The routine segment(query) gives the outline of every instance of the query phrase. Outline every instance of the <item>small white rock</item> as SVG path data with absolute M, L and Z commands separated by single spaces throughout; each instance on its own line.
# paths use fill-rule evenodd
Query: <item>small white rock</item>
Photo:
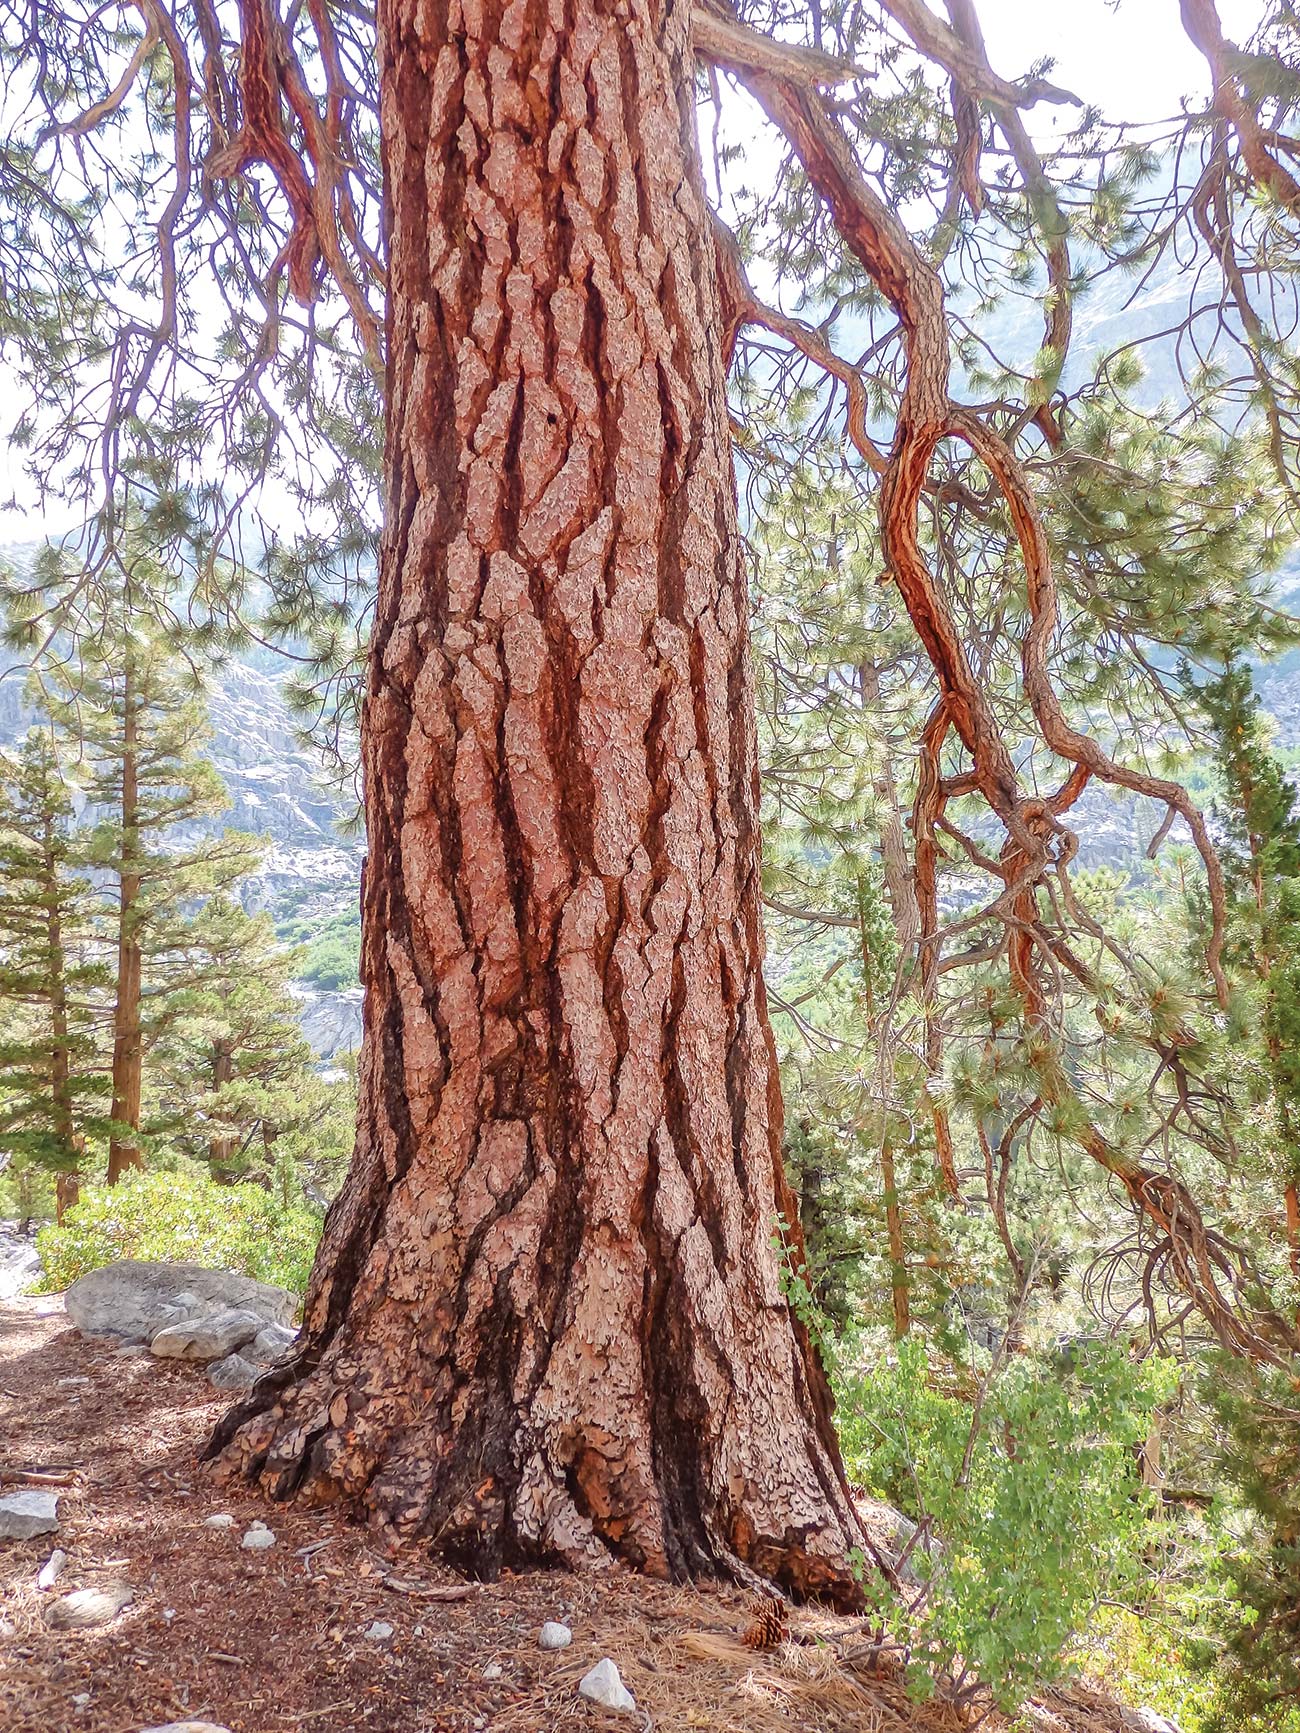
M 171 1723 L 141 1730 L 141 1733 L 228 1733 L 228 1729 L 208 1722 L 187 1721 Z
M 622 1682 L 618 1669 L 612 1659 L 605 1657 L 583 1676 L 578 1687 L 579 1694 L 605 1707 L 625 1711 L 634 1711 L 636 1707 L 635 1699 Z
M 68 1555 L 63 1549 L 56 1548 L 39 1571 L 36 1581 L 37 1590 L 46 1591 L 52 1588 L 67 1563 Z
M 72 1694 L 71 1701 L 78 1709 L 87 1707 L 91 1701 L 91 1693 L 86 1692 Z
M 1174 1722 L 1152 1710 L 1144 1708 L 1124 1708 L 1121 1713 L 1121 1723 L 1126 1732 L 1131 1729 L 1135 1733 L 1180 1733 Z
M 243 1533 L 241 1547 L 246 1550 L 255 1551 L 267 1550 L 275 1545 L 275 1534 L 259 1521 L 254 1523 Z
M 541 1627 L 538 1639 L 539 1649 L 549 1651 L 565 1649 L 572 1641 L 572 1633 L 569 1627 L 561 1623 L 548 1620 Z
M 377 1620 L 372 1622 L 363 1635 L 368 1641 L 383 1642 L 388 1640 L 393 1636 L 394 1628 L 390 1623 Z
M 227 1530 L 233 1528 L 235 1521 L 234 1516 L 227 1513 L 218 1513 L 205 1518 L 202 1525 L 205 1529 L 216 1530 Z M 254 1528 L 265 1525 L 253 1524 Z
M 504 1672 L 500 1663 L 494 1661 L 487 1664 L 482 1671 L 482 1678 L 486 1681 L 492 1681 L 499 1680 Z

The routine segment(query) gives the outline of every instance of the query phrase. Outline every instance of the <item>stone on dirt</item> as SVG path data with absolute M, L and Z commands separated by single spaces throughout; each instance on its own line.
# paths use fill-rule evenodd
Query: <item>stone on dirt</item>
M 245 1351 L 246 1357 L 261 1366 L 269 1365 L 278 1360 L 297 1341 L 297 1331 L 278 1324 L 267 1324 L 258 1334 L 250 1346 Z
M 86 1335 L 108 1337 L 123 1342 L 147 1342 L 161 1331 L 210 1314 L 233 1310 L 256 1314 L 258 1331 L 269 1324 L 290 1325 L 298 1302 L 286 1290 L 233 1272 L 207 1269 L 195 1264 L 124 1259 L 88 1273 L 70 1286 L 63 1300 L 72 1323 Z
M 216 1530 L 227 1530 L 233 1528 L 235 1521 L 233 1515 L 226 1513 L 216 1513 L 204 1519 L 202 1526 L 207 1529 Z
M 96 1628 L 109 1622 L 132 1600 L 132 1591 L 125 1585 L 115 1585 L 106 1589 L 82 1589 L 62 1597 L 47 1607 L 44 1614 L 45 1622 L 54 1629 L 67 1630 L 79 1630 Z
M 623 1683 L 617 1667 L 611 1658 L 605 1657 L 584 1675 L 578 1686 L 579 1694 L 603 1706 L 617 1710 L 632 1711 L 636 1709 L 635 1698 Z
M 47 1591 L 53 1587 L 67 1562 L 68 1554 L 62 1549 L 56 1547 L 38 1573 L 36 1581 L 37 1590 Z
M 58 1526 L 57 1506 L 60 1495 L 56 1492 L 34 1490 L 14 1492 L 0 1496 L 0 1539 L 23 1539 L 54 1531 Z
M 1180 1733 L 1176 1723 L 1148 1708 L 1124 1708 L 1121 1712 L 1121 1725 L 1126 1733 Z
M 371 1623 L 364 1633 L 365 1638 L 371 1641 L 380 1642 L 386 1641 L 392 1637 L 395 1628 L 389 1623 L 384 1621 L 376 1620 Z
M 253 1551 L 267 1550 L 275 1545 L 275 1535 L 262 1521 L 254 1521 L 242 1536 L 241 1545 L 243 1549 Z
M 208 1364 L 207 1375 L 210 1382 L 219 1389 L 238 1389 L 250 1387 L 262 1373 L 265 1368 L 244 1357 L 242 1353 L 237 1352 Z
M 166 1327 L 154 1335 L 150 1342 L 150 1353 L 162 1357 L 206 1361 L 224 1359 L 254 1338 L 264 1323 L 257 1313 L 241 1308 L 227 1308 L 204 1317 Z
M 541 1627 L 538 1639 L 538 1646 L 543 1650 L 559 1650 L 568 1646 L 572 1640 L 572 1631 L 562 1623 L 548 1620 Z
M 139 1733 L 229 1733 L 228 1729 L 206 1721 L 183 1721 L 142 1729 Z

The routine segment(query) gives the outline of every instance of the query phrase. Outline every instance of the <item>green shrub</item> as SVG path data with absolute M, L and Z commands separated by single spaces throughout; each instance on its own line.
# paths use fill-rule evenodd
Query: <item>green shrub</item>
M 320 1220 L 305 1208 L 282 1209 L 268 1193 L 253 1185 L 221 1186 L 204 1177 L 175 1172 L 153 1171 L 127 1176 L 116 1187 L 86 1187 L 77 1205 L 67 1212 L 62 1227 L 47 1225 L 38 1232 L 37 1245 L 44 1267 L 43 1290 L 60 1291 L 81 1275 L 122 1258 L 194 1262 L 207 1267 L 229 1269 L 282 1285 L 297 1294 L 305 1289 L 320 1232 Z
M 885 1616 L 913 1655 L 912 1683 L 919 1695 L 933 1690 L 936 1679 L 984 1681 L 1002 1708 L 1013 1709 L 1035 1688 L 1064 1675 L 1072 1646 L 1103 1597 L 1118 1595 L 1137 1566 L 1148 1505 L 1138 1483 L 1135 1448 L 1144 1437 L 1163 1376 L 1159 1367 L 1138 1368 L 1116 1351 L 1099 1350 L 1072 1368 L 1039 1359 L 1013 1358 L 985 1392 L 982 1412 L 974 1419 L 970 1402 L 934 1388 L 922 1346 L 903 1342 L 894 1358 L 865 1374 L 839 1378 L 841 1436 L 849 1472 L 922 1522 L 938 1544 L 915 1549 L 912 1561 L 925 1589 L 910 1609 L 886 1609 Z

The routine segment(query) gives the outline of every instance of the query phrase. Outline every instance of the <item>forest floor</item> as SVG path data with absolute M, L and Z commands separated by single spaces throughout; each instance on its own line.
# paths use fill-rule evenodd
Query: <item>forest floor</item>
M 897 1680 L 872 1671 L 862 1623 L 804 1609 L 794 1614 L 790 1642 L 758 1654 L 737 1641 L 749 1615 L 749 1599 L 739 1591 L 673 1589 L 616 1569 L 596 1579 L 542 1572 L 469 1585 L 418 1558 L 382 1558 L 367 1531 L 337 1511 L 274 1505 L 209 1486 L 196 1467 L 196 1453 L 228 1400 L 187 1363 L 123 1355 L 70 1329 L 59 1299 L 0 1302 L 0 1492 L 32 1487 L 34 1474 L 61 1480 L 58 1534 L 0 1542 L 0 1724 L 10 1733 L 128 1733 L 171 1721 L 206 1720 L 241 1733 L 552 1733 L 890 1733 L 938 1733 L 966 1725 L 951 1707 L 912 1705 Z M 1045 1699 L 1031 1722 L 1045 1733 L 1121 1733 L 1120 1707 L 1096 1692 L 1077 1689 Z M 132 1598 L 108 1624 L 89 1630 L 52 1630 L 43 1615 L 60 1596 L 76 1589 L 120 1587 Z M 640 1710 L 624 1716 L 589 1704 L 575 1692 L 579 1678 L 603 1656 L 613 1657 Z M 546 1618 L 572 1627 L 572 1646 L 553 1654 L 539 1651 L 536 1634 Z M 56 1545 L 69 1555 L 57 1585 L 43 1593 L 35 1579 Z M 240 1536 L 258 1518 L 276 1534 L 269 1551 L 243 1551 Z M 233 1515 L 233 1527 L 206 1529 L 206 1517 Z M 981 1723 L 988 1733 L 1004 1724 L 994 1715 Z

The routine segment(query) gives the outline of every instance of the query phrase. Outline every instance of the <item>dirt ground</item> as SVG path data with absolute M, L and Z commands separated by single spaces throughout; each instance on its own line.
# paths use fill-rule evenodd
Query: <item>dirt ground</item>
M 595 1579 L 543 1572 L 468 1585 L 417 1554 L 392 1560 L 377 1553 L 365 1528 L 336 1511 L 273 1505 L 210 1487 L 196 1469 L 196 1453 L 226 1401 L 193 1367 L 86 1341 L 69 1327 L 60 1301 L 25 1299 L 0 1303 L 0 1492 L 60 1480 L 59 1534 L 0 1543 L 0 1725 L 10 1733 L 125 1733 L 177 1720 L 208 1720 L 239 1733 L 543 1733 L 620 1733 L 869 1733 L 953 1729 L 965 1724 L 949 1707 L 912 1707 L 897 1680 L 879 1677 L 862 1625 L 804 1609 L 793 1616 L 790 1642 L 758 1655 L 737 1642 L 751 1609 L 740 1591 L 672 1589 L 615 1569 Z M 109 1624 L 91 1631 L 53 1631 L 43 1614 L 59 1596 L 77 1588 L 127 1586 L 133 1598 Z M 1076 1691 L 1041 1706 L 1033 1722 L 1046 1733 L 1121 1733 L 1120 1709 L 1092 1692 Z M 636 1715 L 604 1711 L 576 1695 L 577 1680 L 608 1654 L 639 1703 Z M 570 1624 L 574 1642 L 558 1654 L 539 1651 L 536 1634 L 547 1617 Z M 70 1556 L 56 1587 L 42 1593 L 35 1578 L 56 1544 Z M 241 1534 L 258 1518 L 275 1531 L 275 1546 L 261 1553 L 241 1549 Z M 203 1519 L 222 1511 L 235 1517 L 231 1529 L 206 1530 Z M 391 1637 L 366 1635 L 375 1621 L 392 1626 Z

